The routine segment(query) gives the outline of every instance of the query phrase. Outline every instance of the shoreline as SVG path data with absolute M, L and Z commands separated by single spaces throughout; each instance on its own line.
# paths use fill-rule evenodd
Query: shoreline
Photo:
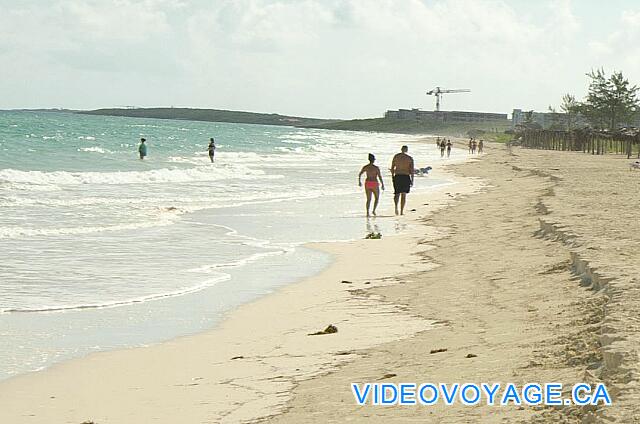
M 362 240 L 304 245 L 333 255 L 336 260 L 320 274 L 278 289 L 272 294 L 234 308 L 218 326 L 195 335 L 183 336 L 146 347 L 99 352 L 54 365 L 44 370 L 15 376 L 0 382 L 0 403 L 13 405 L 0 410 L 0 416 L 12 422 L 50 422 L 65 417 L 70 422 L 93 420 L 97 422 L 127 422 L 133 414 L 142 421 L 157 413 L 159 405 L 170 405 L 172 400 L 189 402 L 189 397 L 168 387 L 199 388 L 206 397 L 236 399 L 231 402 L 243 403 L 253 390 L 256 403 L 230 407 L 228 401 L 196 411 L 181 413 L 194 414 L 193 420 L 204 419 L 216 410 L 219 414 L 217 419 L 227 422 L 259 418 L 281 410 L 284 404 L 283 387 L 308 378 L 325 373 L 351 359 L 353 352 L 386 341 L 399 339 L 430 328 L 430 323 L 403 313 L 397 305 L 388 304 L 381 299 L 360 295 L 363 289 L 390 284 L 389 281 L 377 281 L 382 275 L 387 279 L 410 270 L 411 266 L 404 263 L 407 257 L 415 256 L 414 245 L 417 235 L 412 231 L 378 240 Z M 187 346 L 191 357 L 200 362 L 200 367 L 190 368 L 193 377 L 186 378 L 186 370 L 177 365 L 172 375 L 155 380 L 165 367 L 144 370 L 143 364 L 154 361 L 166 364 L 175 364 L 181 361 L 175 350 L 182 352 Z M 452 185 L 446 184 L 423 193 L 410 195 L 408 203 L 409 211 L 415 207 L 423 214 L 422 196 L 434 206 L 434 195 L 446 203 L 449 198 L 443 192 Z M 137 390 L 144 392 L 135 403 L 128 393 L 126 402 L 133 402 L 130 410 L 114 410 L 113 405 L 121 405 L 123 400 L 112 392 L 130 386 L 138 386 L 141 380 L 151 384 Z M 284 349 L 272 344 L 283 334 L 297 334 L 296 340 L 289 341 L 288 351 L 301 349 L 300 344 L 311 344 L 286 361 L 271 352 Z M 265 396 L 265 383 L 260 379 L 268 377 L 268 370 L 275 366 L 290 372 L 289 381 L 273 381 L 271 396 Z M 371 252 L 363 259 L 358 252 L 373 246 L 382 250 L 377 253 L 385 262 L 366 271 L 371 261 Z M 204 367 L 206 350 L 214 348 L 215 370 L 210 370 L 207 377 L 197 376 Z M 298 323 L 293 329 L 277 312 L 290 303 L 298 306 L 289 320 Z M 338 334 L 311 337 L 306 334 L 324 329 L 329 324 L 338 325 Z M 133 412 L 133 405 L 148 402 L 148 395 L 160 403 L 147 410 Z M 379 316 L 393 316 L 392 323 L 379 332 Z M 410 212 L 398 220 L 400 225 L 415 221 L 417 213 Z M 92 388 L 91 380 L 107 383 L 97 394 Z M 261 326 L 270 319 L 277 321 L 278 331 Z M 320 318 L 325 307 L 331 307 L 336 317 Z M 354 318 L 360 323 L 352 329 L 341 324 Z M 251 338 L 256 326 L 263 335 L 257 342 Z M 248 355 L 247 351 L 263 351 L 259 357 Z M 318 309 L 316 318 L 309 317 L 309 310 Z M 333 285 L 326 294 L 323 287 L 328 281 Z M 235 384 L 236 379 L 250 379 L 251 385 L 246 382 Z M 386 250 L 394 250 L 393 260 L 387 257 Z M 171 423 L 170 414 L 162 413 L 161 417 Z M 350 285 L 339 282 L 349 278 L 354 280 Z M 295 369 L 285 362 L 299 364 Z M 323 299 L 325 304 L 318 304 L 318 299 Z M 254 378 L 246 374 L 249 368 Z M 440 179 L 437 173 L 429 176 Z M 354 270 L 354 262 L 360 263 Z
M 285 135 L 270 132 L 270 137 L 288 148 L 299 143 L 298 137 L 310 146 L 290 157 L 287 149 L 262 157 L 251 152 L 245 154 L 250 163 L 262 163 L 255 170 L 280 177 L 254 184 L 234 183 L 208 192 L 187 181 L 188 196 L 176 192 L 174 183 L 154 185 L 153 194 L 130 206 L 127 197 L 135 195 L 128 185 L 108 185 L 105 193 L 92 197 L 91 183 L 65 196 L 64 179 L 53 173 L 33 182 L 35 186 L 47 180 L 62 185 L 51 188 L 36 210 L 53 208 L 57 204 L 64 204 L 64 210 L 75 211 L 78 202 L 91 204 L 85 210 L 98 210 L 112 198 L 117 200 L 114 207 L 104 211 L 111 219 L 121 215 L 125 221 L 129 219 L 122 211 L 133 209 L 132 217 L 149 209 L 161 217 L 188 212 L 171 226 L 155 228 L 152 219 L 133 220 L 146 225 L 143 230 L 129 229 L 112 233 L 99 231 L 107 221 L 80 223 L 87 235 L 47 235 L 43 237 L 21 236 L 3 245 L 10 260 L 3 276 L 8 276 L 9 287 L 21 287 L 20 278 L 51 273 L 44 281 L 52 294 L 40 297 L 36 289 L 7 294 L 6 309 L 48 309 L 71 306 L 80 313 L 46 315 L 13 313 L 2 316 L 9 342 L 0 353 L 5 372 L 1 378 L 100 350 L 154 343 L 205 330 L 231 308 L 271 291 L 281 281 L 288 284 L 303 278 L 301 270 L 313 268 L 308 274 L 314 273 L 327 262 L 320 257 L 315 268 L 309 255 L 286 259 L 287 254 L 259 260 L 257 265 L 235 266 L 236 260 L 257 252 L 272 252 L 268 244 L 285 249 L 312 240 L 334 240 L 359 238 L 364 235 L 364 221 L 358 217 L 362 200 L 353 178 L 340 175 L 360 165 L 358 151 L 373 143 L 386 159 L 403 138 L 312 132 L 294 133 L 283 130 Z M 295 172 L 283 171 L 277 160 L 289 158 L 313 159 L 294 167 Z M 31 261 L 21 261 L 22 255 L 12 256 L 10 250 L 14 244 L 21 250 L 43 251 Z M 170 292 L 210 285 L 199 294 L 165 297 Z M 91 243 L 98 250 L 88 258 L 73 247 L 80 243 Z M 53 217 L 40 220 L 26 212 L 22 219 L 35 228 Z M 324 167 L 325 174 L 312 175 L 323 157 L 337 157 Z M 126 304 L 117 308 L 83 308 L 90 304 L 120 302 Z M 232 274 L 236 281 L 209 284 L 215 276 Z M 68 251 L 67 260 L 75 259 L 73 269 L 64 259 L 55 261 L 57 251 Z M 217 170 L 195 157 L 193 169 Z M 416 143 L 415 148 L 431 160 L 431 147 Z M 163 297 L 153 302 L 136 302 L 150 294 L 162 293 Z M 225 198 L 239 191 L 242 202 L 225 203 Z M 74 218 L 67 223 L 63 218 L 59 225 L 62 230 L 75 228 Z M 115 176 L 108 169 L 106 175 L 81 181 L 110 180 Z M 199 269 L 202 264 L 223 264 L 225 269 Z M 28 203 L 31 188 L 23 193 L 16 187 L 16 193 Z M 307 151 L 316 150 L 315 144 L 321 144 L 325 153 L 308 155 Z M 326 194 L 337 207 L 325 211 Z M 238 228 L 238 236 L 223 234 L 226 228 Z M 113 238 L 121 237 L 126 243 L 118 247 Z M 284 205 L 279 199 L 294 197 L 294 201 Z M 110 262 L 113 254 L 127 259 Z M 138 257 L 143 268 L 131 261 L 131 257 Z M 7 222 L 13 219 L 12 212 L 20 209 L 11 207 Z M 286 182 L 288 175 L 295 175 L 294 181 Z M 91 160 L 100 154 L 88 153 Z M 394 224 L 391 219 L 381 229 Z M 341 156 L 342 148 L 350 153 Z M 219 246 L 216 239 L 225 239 Z M 207 315 L 208 302 L 212 305 Z
M 411 225 L 410 231 L 382 239 L 312 244 L 335 258 L 329 268 L 310 278 L 280 288 L 274 293 L 239 307 L 216 329 L 147 347 L 99 353 L 0 384 L 0 419 L 14 423 L 134 423 L 143 422 L 298 423 L 302 422 L 337 423 L 346 420 L 398 423 L 417 422 L 564 422 L 635 421 L 637 406 L 635 309 L 640 253 L 634 234 L 640 233 L 640 222 L 622 219 L 636 216 L 640 193 L 619 193 L 616 187 L 637 183 L 637 174 L 629 171 L 626 159 L 505 147 L 491 143 L 481 159 L 451 164 L 431 174 L 435 179 L 444 174 L 458 183 L 408 198 L 408 216 L 395 220 L 400 225 Z M 563 399 L 577 382 L 605 383 L 613 399 L 613 407 L 515 407 L 444 405 L 385 408 L 356 404 L 350 386 L 351 382 L 420 383 L 502 382 L 522 386 L 528 382 L 557 382 L 563 384 Z M 315 335 L 330 324 L 337 326 L 338 333 Z
M 637 276 L 640 272 L 640 245 L 636 235 L 640 232 L 637 208 L 640 192 L 620 189 L 638 184 L 637 175 L 628 170 L 628 160 L 614 155 L 602 156 L 512 148 L 490 143 L 484 159 L 453 167 L 455 172 L 467 178 L 482 179 L 486 184 L 481 191 L 424 220 L 428 228 L 441 230 L 441 236 L 434 240 L 423 260 L 439 264 L 435 269 L 408 275 L 402 287 L 392 286 L 373 292 L 426 319 L 441 319 L 443 324 L 405 339 L 367 349 L 354 361 L 334 372 L 299 384 L 286 411 L 268 421 L 272 424 L 308 422 L 339 423 L 345 420 L 393 423 L 422 422 L 463 423 L 472 422 L 565 423 L 638 422 L 638 374 Z M 381 380 L 390 384 L 411 383 L 512 383 L 520 387 L 530 382 L 563 384 L 562 399 L 571 398 L 571 388 L 575 383 L 605 384 L 613 402 L 612 406 L 583 406 L 572 404 L 561 406 L 490 406 L 484 400 L 472 407 L 455 401 L 452 405 L 377 407 L 370 404 L 357 405 L 350 390 L 350 382 L 371 383 Z

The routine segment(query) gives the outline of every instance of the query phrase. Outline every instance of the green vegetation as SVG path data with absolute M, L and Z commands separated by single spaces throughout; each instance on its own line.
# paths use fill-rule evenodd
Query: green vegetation
M 504 122 L 493 123 L 485 122 L 444 122 L 432 120 L 416 120 L 381 118 L 373 118 L 369 119 L 360 119 L 336 122 L 317 125 L 304 125 L 309 127 L 326 129 L 341 130 L 382 132 L 414 134 L 425 134 L 459 136 L 466 136 L 470 131 L 499 132 L 510 128 L 510 122 Z
M 601 129 L 616 130 L 622 125 L 636 124 L 640 110 L 640 104 L 637 96 L 640 88 L 635 85 L 631 86 L 629 82 L 621 72 L 613 72 L 608 78 L 603 69 L 597 69 L 586 74 L 590 79 L 588 94 L 583 102 L 576 101 L 575 97 L 569 94 L 564 95 L 561 109 L 567 116 L 567 130 L 572 130 L 576 116 L 580 114 L 585 117 L 593 128 Z
M 588 95 L 584 103 L 580 106 L 580 110 L 592 123 L 601 128 L 617 129 L 619 123 L 624 122 L 628 122 L 635 117 L 638 110 L 638 104 L 637 93 L 639 89 L 637 86 L 630 86 L 629 81 L 623 77 L 622 72 L 615 72 L 607 79 L 605 75 L 604 70 L 600 69 L 587 74 L 591 79 Z
M 501 132 L 497 132 L 499 133 L 484 133 L 478 137 L 488 141 L 500 143 L 506 143 L 513 140 L 515 138 L 513 133 Z
M 561 110 L 567 116 L 566 123 L 566 129 L 569 131 L 573 130 L 576 122 L 580 107 L 578 102 L 576 100 L 575 96 L 568 93 L 562 97 L 562 102 L 560 106 Z
M 102 109 L 77 112 L 82 114 L 148 118 L 203 121 L 216 122 L 243 123 L 271 125 L 302 126 L 307 126 L 324 124 L 338 121 L 334 120 L 307 118 L 282 115 L 223 110 L 211 109 L 177 108 L 130 108 L 126 109 L 114 108 L 112 109 Z

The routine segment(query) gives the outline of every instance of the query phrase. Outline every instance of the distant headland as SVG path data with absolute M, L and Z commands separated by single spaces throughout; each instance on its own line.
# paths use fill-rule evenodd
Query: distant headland
M 400 119 L 387 113 L 384 117 L 376 118 L 347 120 L 333 119 L 311 118 L 285 115 L 213 109 L 162 107 L 164 108 L 107 108 L 88 111 L 74 111 L 81 114 L 164 119 L 187 120 L 200 121 L 273 125 L 338 130 L 381 132 L 414 134 L 437 133 L 462 134 L 474 130 L 503 131 L 510 127 L 510 121 L 506 119 L 506 114 L 503 120 L 482 122 L 455 122 L 428 117 L 417 119 Z

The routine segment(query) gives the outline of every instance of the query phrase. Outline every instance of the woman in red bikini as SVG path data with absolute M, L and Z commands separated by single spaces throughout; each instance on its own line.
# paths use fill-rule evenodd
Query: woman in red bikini
M 379 198 L 379 185 L 384 191 L 384 184 L 379 167 L 374 165 L 375 157 L 373 154 L 368 154 L 369 163 L 363 167 L 358 177 L 358 183 L 361 188 L 362 185 L 361 176 L 366 173 L 365 187 L 366 199 L 366 212 L 368 218 L 370 216 L 369 212 L 372 194 L 374 197 L 373 215 L 375 216 Z

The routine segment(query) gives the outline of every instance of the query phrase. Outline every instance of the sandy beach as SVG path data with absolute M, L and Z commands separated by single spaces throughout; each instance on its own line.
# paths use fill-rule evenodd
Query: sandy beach
M 397 219 L 397 225 L 408 227 L 402 235 L 344 243 L 328 243 L 312 246 L 332 254 L 335 262 L 322 273 L 237 309 L 217 329 L 153 346 L 94 354 L 0 383 L 0 423 L 233 423 L 261 421 L 294 423 L 311 422 L 598 422 L 605 419 L 629 422 L 640 419 L 637 410 L 637 350 L 636 288 L 640 255 L 638 173 L 628 171 L 627 161 L 618 157 L 515 149 L 510 153 L 503 145 L 489 145 L 481 158 L 435 170 L 430 178 L 446 178 L 456 181 L 427 195 L 409 195 L 408 215 Z M 350 382 L 563 382 L 605 382 L 615 400 L 609 408 L 449 406 L 388 408 L 355 405 Z M 310 336 L 331 324 L 337 327 L 338 333 Z M 388 194 L 384 199 L 387 213 L 390 200 Z
M 0 42 L 0 119 L 0 424 L 468 424 L 640 424 L 640 59 L 640 2 L 457 0 L 320 0 L 146 1 L 56 0 L 2 2 L 0 25 L 5 35 Z

